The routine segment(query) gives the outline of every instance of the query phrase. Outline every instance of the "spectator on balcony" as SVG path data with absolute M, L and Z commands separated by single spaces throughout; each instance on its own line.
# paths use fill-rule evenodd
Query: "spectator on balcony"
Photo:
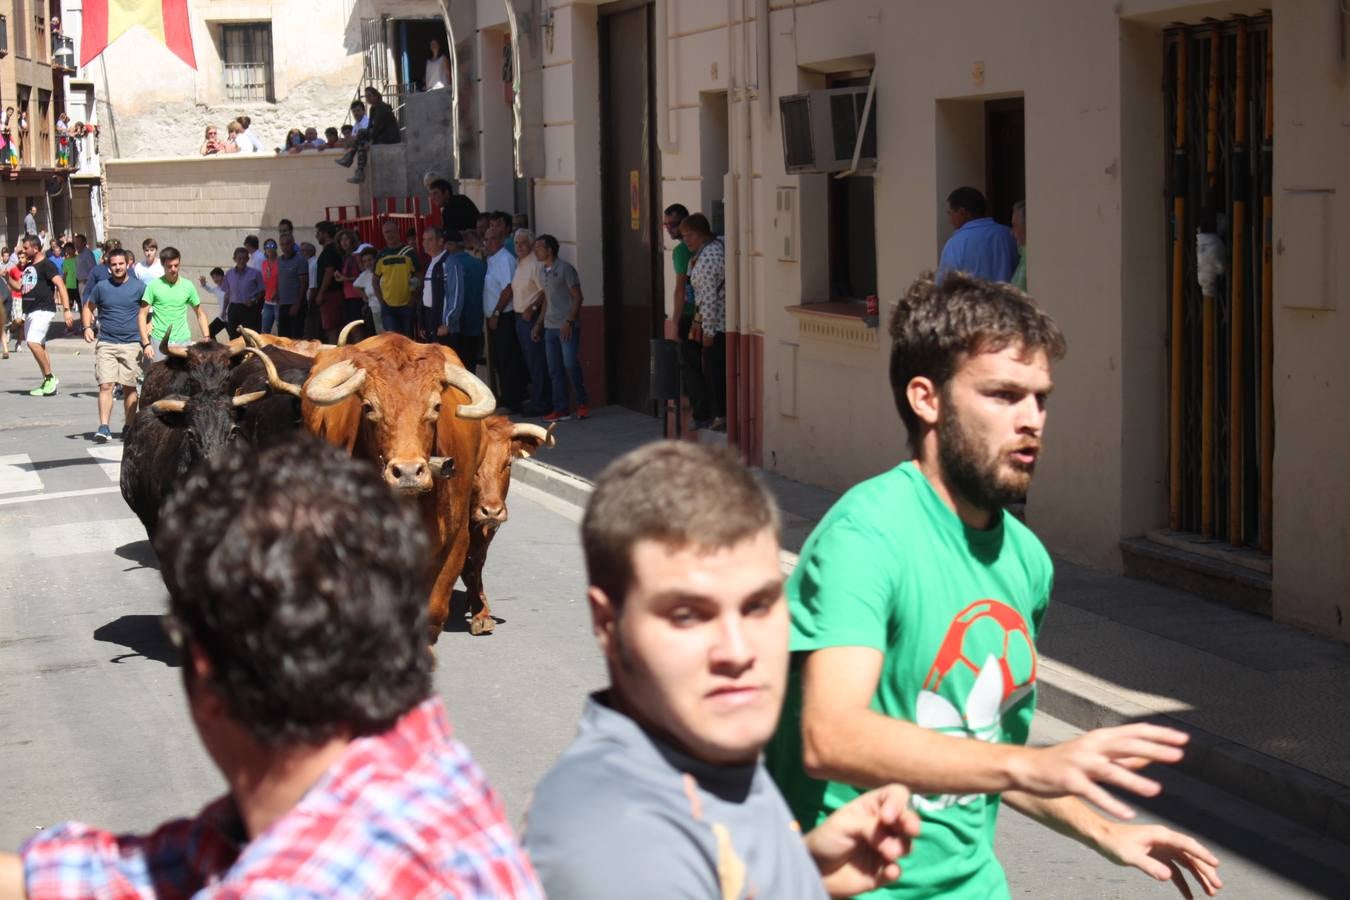
M 335 162 L 349 168 L 355 160 L 357 164 L 357 171 L 347 180 L 351 183 L 361 183 L 364 179 L 368 145 L 401 143 L 400 125 L 392 109 L 382 98 L 380 92 L 372 86 L 366 88 L 364 94 L 368 111 L 368 128 L 362 129 L 358 123 L 352 149 Z M 355 103 L 353 109 L 354 116 L 356 111 Z
M 430 42 L 430 56 L 426 63 L 425 69 L 424 90 L 428 91 L 448 88 L 451 84 L 451 72 L 448 56 L 442 52 L 440 42 L 433 38 Z
M 331 126 L 325 129 L 325 139 L 322 145 L 319 149 L 338 149 L 343 146 L 342 139 L 337 128 Z
M 72 168 L 72 152 L 73 142 L 70 134 L 69 115 L 63 111 L 58 117 L 56 124 L 56 168 Z
M 344 123 L 340 128 L 340 138 L 342 147 L 351 147 L 354 139 L 354 126 L 350 123 Z
M 317 128 L 311 126 L 306 128 L 304 133 L 305 145 L 305 149 L 312 149 L 319 150 L 327 148 L 326 140 L 318 136 Z
M 226 152 L 257 153 L 263 148 L 241 118 L 231 121 L 227 127 L 228 136 Z
M 284 151 L 288 154 L 297 154 L 306 149 L 304 133 L 298 129 L 293 128 L 288 131 L 285 141 Z
M 218 126 L 213 125 L 209 125 L 205 127 L 204 141 L 200 149 L 200 155 L 204 156 L 215 155 L 226 152 L 230 152 L 227 148 L 227 142 L 220 139 Z

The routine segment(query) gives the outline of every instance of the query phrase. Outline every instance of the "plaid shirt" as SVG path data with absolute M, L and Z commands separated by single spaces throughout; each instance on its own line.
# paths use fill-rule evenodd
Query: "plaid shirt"
M 250 842 L 246 840 L 237 812 L 228 794 L 207 806 L 197 818 L 171 821 L 148 836 L 117 836 L 74 823 L 59 825 L 31 839 L 22 850 L 29 900 L 64 898 L 166 898 L 426 897 L 543 898 L 536 876 L 505 819 L 501 802 L 466 749 L 453 738 L 440 698 L 429 699 L 408 713 L 389 732 L 353 741 L 338 761 L 292 810 Z

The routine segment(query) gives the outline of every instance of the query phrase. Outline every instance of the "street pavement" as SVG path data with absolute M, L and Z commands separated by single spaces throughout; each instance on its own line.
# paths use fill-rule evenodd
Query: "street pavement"
M 173 815 L 192 812 L 221 791 L 222 782 L 196 740 L 183 703 L 176 660 L 157 623 L 166 603 L 153 553 L 116 487 L 119 441 L 100 448 L 88 441 L 96 423 L 91 354 L 54 356 L 62 390 L 55 398 L 28 398 L 38 370 L 25 354 L 0 363 L 0 849 L 11 849 L 43 827 L 71 817 L 119 830 L 143 830 Z M 437 646 L 436 691 L 446 700 L 458 736 L 470 747 L 503 797 L 512 822 L 521 823 L 531 788 L 572 736 L 584 695 L 604 682 L 603 664 L 589 632 L 575 505 L 518 482 L 510 494 L 511 519 L 494 543 L 484 576 L 492 608 L 500 623 L 492 636 L 470 637 L 456 618 Z M 1169 822 L 1200 837 L 1222 858 L 1228 898 L 1350 897 L 1350 857 L 1345 847 L 1179 773 L 1165 773 L 1165 798 L 1147 804 L 1143 819 Z M 1001 818 L 998 842 L 1016 896 L 1047 898 L 1166 897 L 1174 890 L 1118 867 L 1010 812 Z M 1078 732 L 1072 727 L 1040 715 L 1032 740 L 1058 741 Z

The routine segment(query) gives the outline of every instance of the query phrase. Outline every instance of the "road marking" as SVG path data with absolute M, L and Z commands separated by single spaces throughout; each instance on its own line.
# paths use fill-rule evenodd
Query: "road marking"
M 5 494 L 43 490 L 43 483 L 27 454 L 12 454 L 0 456 L 0 494 Z
M 120 492 L 120 487 L 116 485 L 112 486 L 47 493 L 17 497 L 0 498 L 0 506 L 24 503 L 57 500 L 70 498 Z
M 99 466 L 113 483 L 120 483 L 120 469 L 124 444 L 116 443 L 88 448 L 87 452 L 98 461 Z
M 127 544 L 143 540 L 146 536 L 144 527 L 136 517 L 76 522 L 32 528 L 25 539 L 14 541 L 0 554 L 11 557 L 44 559 L 68 556 L 74 554 L 105 553 Z

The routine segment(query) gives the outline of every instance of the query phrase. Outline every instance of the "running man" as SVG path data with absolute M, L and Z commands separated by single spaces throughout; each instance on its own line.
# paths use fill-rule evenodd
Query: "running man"
M 146 360 L 153 360 L 155 351 L 167 333 L 171 344 L 191 344 L 192 336 L 187 317 L 189 306 L 194 310 L 201 334 L 205 337 L 210 335 L 210 325 L 202 308 L 197 290 L 191 280 L 180 277 L 181 255 L 175 247 L 165 247 L 160 256 L 164 269 L 164 275 L 149 282 L 140 301 L 139 328 L 142 349 Z
M 18 283 L 10 273 L 11 288 L 21 291 L 24 328 L 24 339 L 41 372 L 43 380 L 39 386 L 28 392 L 33 397 L 50 396 L 56 393 L 60 380 L 52 371 L 46 343 L 49 328 L 57 313 L 61 313 L 67 329 L 73 328 L 74 321 L 70 299 L 61 270 L 43 254 L 41 238 L 29 232 L 21 238 L 21 255 L 24 267 Z
M 99 425 L 93 437 L 96 442 L 105 443 L 111 439 L 110 422 L 116 385 L 122 388 L 125 422 L 129 423 L 136 412 L 138 379 L 141 372 L 141 350 L 138 324 L 140 305 L 146 286 L 130 274 L 131 254 L 119 247 L 108 254 L 109 277 L 95 283 L 81 313 L 83 337 L 87 343 L 95 343 L 95 376 L 99 386 L 98 405 Z M 92 321 L 96 314 L 99 328 L 96 336 Z
M 788 586 L 792 620 L 793 686 L 767 762 L 803 827 L 811 826 L 870 787 L 897 781 L 911 788 L 923 824 L 900 881 L 886 889 L 891 898 L 1008 898 L 1010 889 L 992 848 L 1000 802 L 1089 846 L 1117 864 L 1132 866 L 1161 881 L 1173 879 L 1186 897 L 1185 871 L 1211 896 L 1221 885 L 1215 856 L 1193 839 L 1161 827 L 1125 824 L 1134 813 L 1107 788 L 1153 797 L 1161 787 L 1135 771 L 1150 762 L 1177 763 L 1188 736 L 1182 731 L 1142 723 L 1093 731 L 1055 747 L 1025 748 L 1036 701 L 1036 636 L 1050 597 L 1053 564 L 1037 538 L 1003 508 L 1025 498 L 1041 448 L 1053 362 L 1063 355 L 1066 343 L 1057 325 L 1018 290 L 950 272 L 939 287 L 922 277 L 899 303 L 891 327 L 890 385 L 915 458 L 848 491 L 809 537 Z

